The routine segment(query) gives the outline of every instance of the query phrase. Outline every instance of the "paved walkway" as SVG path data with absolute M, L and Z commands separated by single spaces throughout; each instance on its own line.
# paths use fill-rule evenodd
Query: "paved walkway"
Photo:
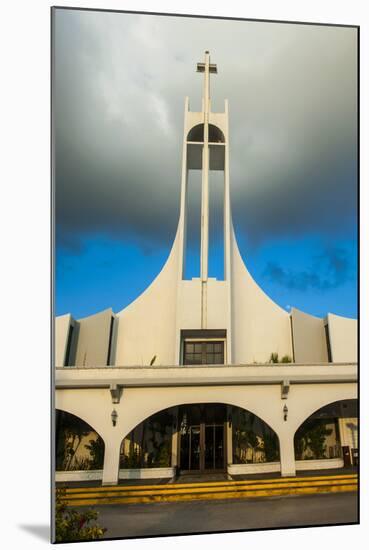
M 263 498 L 255 500 L 226 500 L 149 504 L 124 505 L 95 507 L 99 514 L 98 523 L 108 529 L 104 538 L 151 537 L 149 536 L 218 532 L 272 528 L 358 523 L 357 493 L 337 493 L 333 494 Z

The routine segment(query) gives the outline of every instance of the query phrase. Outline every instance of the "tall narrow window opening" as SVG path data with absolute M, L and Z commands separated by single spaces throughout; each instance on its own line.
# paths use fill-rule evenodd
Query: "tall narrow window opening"
M 197 170 L 189 170 L 188 174 L 187 189 L 187 212 L 186 243 L 184 259 L 185 263 L 183 278 L 187 280 L 200 276 L 201 231 L 201 172 Z
M 109 341 L 108 350 L 107 361 L 107 365 L 110 365 L 112 357 L 111 358 L 112 352 L 112 343 L 113 337 L 114 321 L 114 317 L 112 316 L 111 318 L 109 334 Z
M 224 280 L 224 196 L 224 173 L 221 171 L 209 171 L 209 240 L 208 273 L 209 277 L 214 277 L 219 280 Z
M 72 364 L 72 352 L 71 354 L 74 330 L 74 326 L 70 323 L 69 327 L 67 343 L 66 349 L 65 360 L 65 366 L 71 366 Z
M 325 332 L 327 348 L 328 360 L 330 362 L 332 362 L 332 356 L 331 349 L 329 332 L 329 328 L 328 324 L 329 323 L 325 324 Z

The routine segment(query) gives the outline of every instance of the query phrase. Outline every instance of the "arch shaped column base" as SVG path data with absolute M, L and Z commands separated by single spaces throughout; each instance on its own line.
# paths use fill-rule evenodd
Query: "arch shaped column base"
M 281 477 L 295 477 L 296 475 L 295 453 L 294 450 L 294 442 L 293 435 L 287 434 L 289 435 L 280 435 L 280 453 L 281 473 Z
M 103 471 L 102 486 L 109 486 L 118 485 L 119 479 L 119 472 L 120 450 L 120 441 L 111 446 L 106 444 L 105 448 L 104 461 Z

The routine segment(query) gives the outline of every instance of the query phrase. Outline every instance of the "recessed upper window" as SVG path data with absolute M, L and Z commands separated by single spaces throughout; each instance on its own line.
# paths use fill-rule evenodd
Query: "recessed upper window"
M 195 329 L 191 330 L 187 329 L 181 331 L 182 353 L 182 364 L 187 365 L 219 365 L 224 364 L 226 335 L 226 330 L 220 329 Z
M 217 365 L 224 364 L 224 341 L 184 341 L 184 365 L 199 365 L 203 364 L 208 365 Z

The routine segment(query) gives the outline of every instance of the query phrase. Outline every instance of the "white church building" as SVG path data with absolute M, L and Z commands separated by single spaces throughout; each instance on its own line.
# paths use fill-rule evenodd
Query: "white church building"
M 218 71 L 207 51 L 203 62 L 197 64 L 197 71 L 203 74 L 203 96 L 201 112 L 190 111 L 189 98 L 185 99 L 180 209 L 177 231 L 169 256 L 162 270 L 151 284 L 135 301 L 118 313 L 108 309 L 85 318 L 75 320 L 70 313 L 55 318 L 55 340 L 56 481 L 100 480 L 105 485 L 117 485 L 120 479 L 171 478 L 188 473 L 220 472 L 232 477 L 279 471 L 281 476 L 296 476 L 296 471 L 344 468 L 357 464 L 357 321 L 328 313 L 326 318 L 318 318 L 293 308 L 289 313 L 272 301 L 251 277 L 240 254 L 232 222 L 230 194 L 229 158 L 230 135 L 227 100 L 223 112 L 212 112 L 210 96 L 210 76 Z M 209 197 L 212 191 L 208 175 L 212 170 L 224 173 L 223 219 L 224 223 L 224 281 L 209 277 Z M 185 280 L 186 229 L 188 216 L 188 179 L 190 170 L 201 171 L 201 234 L 200 277 Z

